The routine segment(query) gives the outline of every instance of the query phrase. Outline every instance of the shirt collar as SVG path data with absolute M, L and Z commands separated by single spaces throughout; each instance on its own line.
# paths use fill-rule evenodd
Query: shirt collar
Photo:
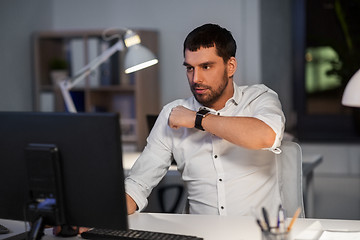
M 242 91 L 234 81 L 233 83 L 234 93 L 232 98 L 229 99 L 226 104 L 229 104 L 227 103 L 232 102 L 236 104 L 234 105 L 238 105 L 240 102 L 242 94 Z
M 233 86 L 234 92 L 233 96 L 227 101 L 224 108 L 220 110 L 219 111 L 227 109 L 231 104 L 233 104 L 238 105 L 241 99 L 242 93 L 242 91 L 235 82 L 233 82 Z M 197 111 L 201 108 L 205 108 L 213 111 L 215 110 L 206 107 L 201 104 L 197 101 L 195 97 L 193 97 L 194 101 L 195 110 Z

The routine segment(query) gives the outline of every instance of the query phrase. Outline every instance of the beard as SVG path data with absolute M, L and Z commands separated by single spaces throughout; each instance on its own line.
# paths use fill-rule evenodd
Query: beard
M 196 100 L 203 105 L 207 107 L 211 107 L 222 95 L 228 84 L 228 76 L 226 68 L 223 75 L 221 84 L 215 89 L 209 86 L 201 84 L 195 83 L 190 86 L 192 92 Z M 200 88 L 207 89 L 209 93 L 204 94 L 200 94 L 196 93 L 196 88 Z

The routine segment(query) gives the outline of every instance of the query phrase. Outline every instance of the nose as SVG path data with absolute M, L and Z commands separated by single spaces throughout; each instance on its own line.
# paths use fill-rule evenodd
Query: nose
M 198 83 L 202 82 L 202 78 L 199 70 L 198 69 L 194 69 L 193 72 L 193 83 Z

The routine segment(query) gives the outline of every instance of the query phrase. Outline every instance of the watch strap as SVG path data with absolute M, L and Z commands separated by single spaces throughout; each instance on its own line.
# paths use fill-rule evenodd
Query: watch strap
M 204 131 L 204 128 L 202 126 L 202 121 L 210 111 L 206 109 L 200 109 L 196 114 L 195 124 L 195 128 L 199 129 L 200 130 Z

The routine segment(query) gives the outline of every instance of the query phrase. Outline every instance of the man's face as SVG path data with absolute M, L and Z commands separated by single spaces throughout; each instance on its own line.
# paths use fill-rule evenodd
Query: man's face
M 188 81 L 192 92 L 197 101 L 205 106 L 216 109 L 219 105 L 221 109 L 225 103 L 232 95 L 228 96 L 229 91 L 225 91 L 228 87 L 229 79 L 226 65 L 221 57 L 217 55 L 215 46 L 210 48 L 201 48 L 194 52 L 187 50 L 185 52 L 185 56 L 184 65 L 186 68 Z

